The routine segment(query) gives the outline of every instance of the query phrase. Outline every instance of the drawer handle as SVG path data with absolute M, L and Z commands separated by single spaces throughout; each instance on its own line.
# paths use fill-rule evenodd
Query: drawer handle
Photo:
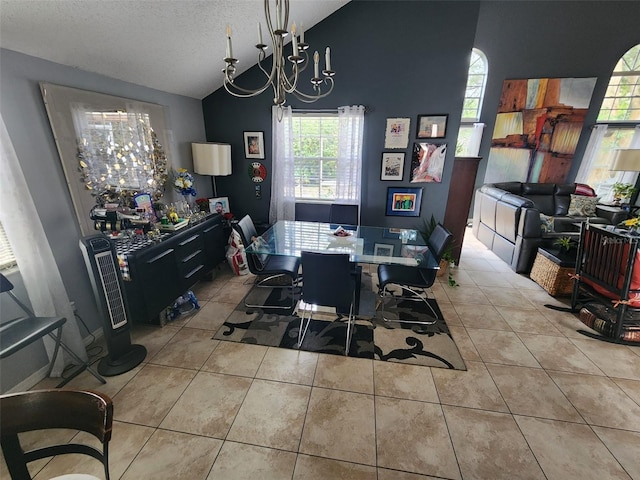
M 220 225 L 214 225 L 204 230 L 204 233 L 208 233 L 213 230 L 220 227 Z
M 182 263 L 186 263 L 198 255 L 203 251 L 199 249 L 190 255 L 186 257 L 182 260 Z
M 146 262 L 148 264 L 154 263 L 155 262 L 170 254 L 174 251 L 173 249 L 169 249 L 164 252 L 151 259 Z
M 199 265 L 188 273 L 188 274 L 183 278 L 188 279 L 194 275 L 204 267 L 203 265 Z
M 199 237 L 198 233 L 178 244 L 181 246 L 183 246 L 193 241 Z

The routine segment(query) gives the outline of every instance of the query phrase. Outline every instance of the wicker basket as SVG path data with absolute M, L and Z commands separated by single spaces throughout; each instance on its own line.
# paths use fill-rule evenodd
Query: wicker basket
M 573 279 L 569 276 L 575 272 L 575 267 L 562 267 L 539 253 L 536 257 L 529 277 L 538 284 L 552 296 L 571 296 L 573 288 Z

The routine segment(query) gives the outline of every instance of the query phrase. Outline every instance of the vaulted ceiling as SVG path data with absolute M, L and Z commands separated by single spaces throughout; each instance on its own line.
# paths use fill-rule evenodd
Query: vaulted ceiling
M 241 73 L 256 63 L 257 24 L 261 21 L 263 32 L 266 32 L 263 1 L 257 0 L 0 0 L 0 47 L 99 74 L 168 92 L 200 99 L 222 86 L 226 39 L 225 33 L 228 24 L 233 29 L 233 55 L 240 60 L 237 71 Z M 289 23 L 295 22 L 307 30 L 350 1 L 348 0 L 291 0 Z

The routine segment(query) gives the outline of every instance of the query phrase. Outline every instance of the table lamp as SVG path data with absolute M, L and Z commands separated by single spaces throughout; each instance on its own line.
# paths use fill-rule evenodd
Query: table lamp
M 613 159 L 610 170 L 615 171 L 640 171 L 640 149 L 619 149 L 614 151 Z
M 214 198 L 218 196 L 215 181 L 215 176 L 227 176 L 232 174 L 231 145 L 218 143 L 192 143 L 192 152 L 194 168 L 194 173 L 202 175 L 210 175 L 211 177 Z

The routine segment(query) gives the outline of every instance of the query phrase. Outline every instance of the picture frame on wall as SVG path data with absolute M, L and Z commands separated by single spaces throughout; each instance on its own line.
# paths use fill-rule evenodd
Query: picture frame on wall
M 416 136 L 418 139 L 433 138 L 446 138 L 446 133 L 448 114 L 427 114 L 425 115 L 418 115 L 417 124 L 417 132 Z
M 386 216 L 420 217 L 420 213 L 422 197 L 422 188 L 398 187 L 388 187 L 387 189 Z
M 387 118 L 385 136 L 385 142 L 384 149 L 402 149 L 407 148 L 409 138 L 410 118 Z
M 432 182 L 441 183 L 447 151 L 447 143 L 438 144 L 427 142 L 414 143 L 409 179 L 411 183 L 428 183 Z
M 403 177 L 405 153 L 400 153 L 386 152 L 382 153 L 381 180 L 397 181 L 401 181 Z
M 264 138 L 264 132 L 260 131 L 244 131 L 244 141 L 245 157 L 248 159 L 265 159 Z

